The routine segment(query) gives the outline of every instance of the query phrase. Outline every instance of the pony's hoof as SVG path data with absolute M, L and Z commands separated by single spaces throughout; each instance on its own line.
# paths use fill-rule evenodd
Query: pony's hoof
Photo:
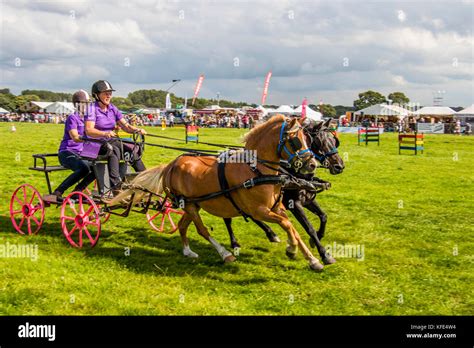
M 270 242 L 275 243 L 280 243 L 281 241 L 277 235 L 275 235 L 270 238 Z
M 323 263 L 326 265 L 328 265 L 336 263 L 336 259 L 335 259 L 331 256 L 325 256 L 327 257 L 323 258 Z
M 185 250 L 184 249 L 183 254 L 185 257 L 194 258 L 198 258 L 199 256 L 199 255 L 191 250 Z
M 314 260 L 310 262 L 309 266 L 311 270 L 318 272 L 322 271 L 324 267 L 318 260 Z
M 310 238 L 309 241 L 310 246 L 313 248 L 317 247 L 316 246 L 316 244 L 314 240 L 312 239 L 314 238 Z
M 296 255 L 298 254 L 288 251 L 290 250 L 286 250 L 286 256 L 291 259 L 293 260 L 296 259 Z
M 236 257 L 234 255 L 230 255 L 224 258 L 224 263 L 230 263 L 236 261 Z

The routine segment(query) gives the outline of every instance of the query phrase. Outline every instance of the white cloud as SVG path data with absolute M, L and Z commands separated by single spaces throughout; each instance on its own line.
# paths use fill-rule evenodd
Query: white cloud
M 2 37 L 0 59 L 3 85 L 17 91 L 35 88 L 58 90 L 86 88 L 99 78 L 108 78 L 121 96 L 137 88 L 168 88 L 170 79 L 179 78 L 183 81 L 172 90 L 180 95 L 191 95 L 198 75 L 202 72 L 207 76 L 200 95 L 213 98 L 218 90 L 222 98 L 258 102 L 265 74 L 270 70 L 274 71 L 267 101 L 271 103 L 300 103 L 303 96 L 349 105 L 359 92 L 368 89 L 378 89 L 385 94 L 399 88 L 410 96 L 427 99 L 419 102 L 430 103 L 431 89 L 443 88 L 449 91 L 454 104 L 472 104 L 473 96 L 466 91 L 466 83 L 472 80 L 473 46 L 471 4 L 467 2 L 441 2 L 411 1 L 403 4 L 403 10 L 394 2 L 372 2 L 364 3 L 345 1 L 321 2 L 286 1 L 235 1 L 231 2 L 138 0 L 132 1 L 58 1 L 33 2 L 2 2 Z M 14 57 L 22 57 L 22 69 L 13 67 Z M 124 58 L 130 58 L 130 67 L 124 67 Z M 239 59 L 239 67 L 233 66 L 235 56 Z M 288 11 L 294 11 L 294 19 L 288 18 Z M 459 63 L 453 67 L 454 57 Z M 345 57 L 349 66 L 343 65 Z
M 398 10 L 398 14 L 397 17 L 400 22 L 405 22 L 406 20 L 406 13 L 402 10 Z

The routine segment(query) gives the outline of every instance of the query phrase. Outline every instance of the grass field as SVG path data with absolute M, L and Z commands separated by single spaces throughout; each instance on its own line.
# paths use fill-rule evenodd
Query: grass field
M 325 169 L 318 170 L 319 176 L 332 182 L 332 188 L 319 196 L 319 201 L 330 217 L 323 245 L 351 245 L 363 247 L 363 259 L 336 256 L 337 263 L 326 267 L 322 273 L 311 272 L 300 253 L 296 261 L 285 257 L 285 243 L 271 244 L 256 226 L 239 218 L 234 223 L 236 234 L 242 246 L 237 262 L 224 265 L 212 246 L 199 236 L 192 226 L 190 232 L 191 246 L 201 257 L 195 261 L 182 257 L 179 234 L 159 235 L 150 229 L 143 215 L 136 214 L 128 218 L 112 217 L 105 225 L 98 245 L 92 250 L 73 249 L 63 237 L 59 223 L 59 208 L 47 208 L 45 222 L 40 234 L 30 237 L 20 236 L 11 226 L 8 210 L 10 197 L 16 187 L 26 182 L 47 193 L 43 174 L 28 170 L 34 153 L 56 152 L 63 130 L 62 125 L 17 124 L 17 133 L 10 133 L 10 124 L 0 123 L 0 244 L 38 244 L 38 261 L 22 258 L 0 258 L 0 314 L 5 315 L 474 315 L 473 222 L 474 138 L 448 135 L 427 135 L 424 155 L 398 155 L 396 134 L 382 134 L 381 145 L 357 146 L 356 135 L 341 135 L 340 151 L 346 161 L 345 173 L 332 177 Z M 244 130 L 202 129 L 202 141 L 237 143 Z M 164 163 L 177 156 L 177 152 L 148 147 L 144 159 L 147 166 Z M 203 220 L 213 230 L 212 235 L 228 248 L 229 242 L 222 220 L 204 213 Z M 184 129 L 155 129 L 147 131 L 182 138 Z M 52 173 L 56 186 L 67 173 Z M 275 224 L 274 229 L 285 242 L 285 233 Z M 181 146 L 185 144 L 162 140 L 163 144 Z M 308 241 L 306 233 L 295 223 L 301 235 Z M 130 248 L 130 256 L 125 256 L 125 248 Z M 317 224 L 317 217 L 311 216 L 312 221 Z

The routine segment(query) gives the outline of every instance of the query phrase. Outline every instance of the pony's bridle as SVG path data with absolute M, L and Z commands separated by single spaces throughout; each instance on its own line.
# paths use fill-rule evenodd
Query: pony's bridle
M 339 141 L 336 135 L 331 131 L 335 139 L 335 146 L 332 148 L 327 152 L 321 155 L 319 155 L 316 153 L 312 151 L 311 151 L 313 155 L 323 166 L 327 167 L 326 162 L 326 161 L 329 157 L 338 153 Z M 311 140 L 314 141 L 314 139 Z
M 283 151 L 288 155 L 287 163 L 297 171 L 303 167 L 304 162 L 303 160 L 304 155 L 307 154 L 311 157 L 315 154 L 308 148 L 300 151 L 303 145 L 300 139 L 296 137 L 289 138 L 289 134 L 291 134 L 298 131 L 301 128 L 298 126 L 293 128 L 289 130 L 286 129 L 287 124 L 286 119 L 282 124 L 280 132 L 279 142 L 277 148 L 277 154 L 280 159 Z M 290 145 L 291 149 L 289 149 L 286 145 L 287 140 Z

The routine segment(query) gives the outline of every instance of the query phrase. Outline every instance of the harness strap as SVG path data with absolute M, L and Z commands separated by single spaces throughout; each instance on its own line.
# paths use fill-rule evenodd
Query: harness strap
M 218 163 L 218 176 L 220 187 L 223 193 L 224 197 L 225 197 L 231 202 L 234 207 L 239 213 L 239 214 L 243 216 L 246 222 L 248 222 L 248 217 L 251 217 L 243 211 L 237 204 L 232 197 L 229 190 L 229 185 L 225 175 L 225 167 L 226 161 L 222 161 Z M 244 187 L 246 187 L 244 181 Z

